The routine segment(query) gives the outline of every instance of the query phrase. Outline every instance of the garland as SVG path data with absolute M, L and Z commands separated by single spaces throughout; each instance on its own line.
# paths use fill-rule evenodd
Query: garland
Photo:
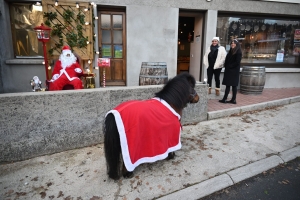
M 61 49 L 63 45 L 64 41 L 63 42 L 64 34 L 67 44 L 71 47 L 72 51 L 74 47 L 83 48 L 87 46 L 88 37 L 84 37 L 83 32 L 83 26 L 85 22 L 85 15 L 80 12 L 76 15 L 75 19 L 73 11 L 67 9 L 63 11 L 62 17 L 64 20 L 64 24 L 61 23 L 57 18 L 57 13 L 55 12 L 47 12 L 49 13 L 44 12 L 44 16 L 46 19 L 45 24 L 50 27 L 52 27 L 52 31 L 51 34 L 52 36 L 56 36 L 59 38 L 57 42 L 55 42 L 55 44 L 53 48 L 52 48 L 48 51 L 51 56 L 53 56 L 54 49 L 55 50 Z M 64 33 L 64 30 L 67 30 L 67 33 Z M 75 28 L 74 26 L 73 24 L 75 24 Z M 52 26 L 53 23 L 53 28 Z

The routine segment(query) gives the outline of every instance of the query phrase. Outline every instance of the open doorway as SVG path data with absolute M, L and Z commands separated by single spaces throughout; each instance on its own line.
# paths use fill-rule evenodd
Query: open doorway
M 195 18 L 193 17 L 184 17 L 180 16 L 179 18 L 178 33 L 178 39 L 177 68 L 177 74 L 181 73 L 186 71 L 189 72 L 190 62 L 190 45 L 192 41 L 193 43 L 194 37 L 194 28 Z
M 200 81 L 202 74 L 202 67 L 201 63 L 202 55 L 203 31 L 203 27 L 204 13 L 202 12 L 193 11 L 181 10 L 179 14 L 178 35 L 178 39 L 177 70 L 177 74 L 186 71 L 193 75 L 197 81 Z

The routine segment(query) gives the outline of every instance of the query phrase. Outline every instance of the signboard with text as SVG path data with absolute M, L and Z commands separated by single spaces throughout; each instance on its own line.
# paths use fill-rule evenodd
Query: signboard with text
M 276 62 L 283 62 L 284 56 L 284 51 L 283 50 L 279 50 L 277 51 Z
M 98 66 L 101 67 L 110 67 L 110 58 L 98 58 Z

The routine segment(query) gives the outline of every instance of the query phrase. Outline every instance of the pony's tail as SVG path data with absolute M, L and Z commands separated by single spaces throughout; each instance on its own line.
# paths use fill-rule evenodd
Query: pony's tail
M 111 112 L 106 116 L 105 120 L 104 131 L 104 147 L 105 155 L 107 166 L 107 172 L 110 178 L 117 180 L 120 178 L 121 168 L 121 151 L 120 140 L 119 135 L 114 116 Z

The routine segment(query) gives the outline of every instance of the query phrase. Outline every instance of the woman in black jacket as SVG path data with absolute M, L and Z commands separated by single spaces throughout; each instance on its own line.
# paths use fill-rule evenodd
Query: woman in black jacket
M 219 100 L 219 102 L 224 103 L 229 103 L 236 104 L 236 101 L 237 87 L 239 83 L 240 66 L 241 58 L 242 60 L 242 55 L 241 48 L 239 43 L 235 38 L 231 43 L 231 47 L 229 52 L 226 57 L 224 65 L 225 66 L 225 70 L 223 79 L 222 84 L 227 86 L 226 87 L 224 96 L 222 100 Z M 232 88 L 232 98 L 230 101 L 226 101 L 230 90 L 230 85 Z

